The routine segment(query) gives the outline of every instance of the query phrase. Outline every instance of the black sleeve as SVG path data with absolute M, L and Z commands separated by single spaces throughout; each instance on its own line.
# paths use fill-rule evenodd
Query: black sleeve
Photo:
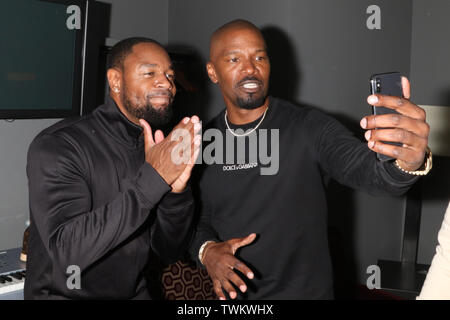
M 148 163 L 144 162 L 131 182 L 111 201 L 97 208 L 92 208 L 90 190 L 83 164 L 85 160 L 65 138 L 54 135 L 44 135 L 36 139 L 31 145 L 28 153 L 27 172 L 29 183 L 29 196 L 30 210 L 40 236 L 52 260 L 60 267 L 64 269 L 69 265 L 78 265 L 83 271 L 119 245 L 144 224 L 151 211 L 171 189 L 161 177 Z M 174 216 L 173 205 L 177 207 L 183 204 L 167 199 L 165 209 L 159 209 L 154 242 L 158 244 L 165 243 L 162 239 L 177 232 L 169 220 Z M 165 247 L 174 246 L 166 242 Z M 174 224 L 182 223 L 178 219 Z M 176 234 L 181 237 L 182 233 Z
M 308 131 L 312 134 L 311 138 L 314 142 L 312 146 L 317 160 L 324 171 L 341 184 L 363 191 L 373 195 L 392 195 L 396 196 L 404 194 L 410 187 L 413 183 L 417 181 L 418 177 L 403 172 L 396 167 L 392 161 L 382 162 L 377 159 L 376 153 L 369 149 L 366 143 L 362 142 L 357 138 L 347 129 L 335 119 L 319 111 L 312 109 L 306 117 L 305 122 L 308 127 Z
M 162 261 L 167 264 L 175 262 L 183 256 L 187 249 L 193 230 L 192 223 L 195 207 L 191 189 L 189 185 L 183 192 L 178 194 L 174 193 L 169 193 L 164 196 L 157 208 L 157 216 L 155 222 L 151 228 L 151 242 L 153 251 L 158 254 Z
M 195 168 L 194 182 L 195 186 L 195 198 L 197 203 L 196 212 L 196 228 L 189 247 L 189 251 L 190 257 L 198 266 L 203 267 L 198 257 L 199 250 L 203 243 L 210 241 L 221 242 L 212 226 L 211 218 L 213 207 L 206 195 L 206 182 L 199 177 L 202 176 L 203 171 L 207 169 L 207 165 L 203 165 Z

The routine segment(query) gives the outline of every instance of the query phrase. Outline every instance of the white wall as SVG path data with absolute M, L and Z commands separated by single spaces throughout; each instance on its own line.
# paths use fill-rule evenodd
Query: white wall
M 57 121 L 56 119 L 44 119 L 40 120 L 16 120 L 12 122 L 8 122 L 4 120 L 0 120 L 0 250 L 12 248 L 21 246 L 22 239 L 25 228 L 25 222 L 29 219 L 28 196 L 28 189 L 26 173 L 26 158 L 28 147 L 33 139 L 39 132 Z

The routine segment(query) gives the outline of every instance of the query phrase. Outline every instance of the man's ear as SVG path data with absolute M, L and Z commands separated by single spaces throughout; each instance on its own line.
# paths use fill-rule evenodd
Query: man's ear
M 121 89 L 122 85 L 121 80 L 122 79 L 120 71 L 114 68 L 111 68 L 107 70 L 107 77 L 110 89 L 112 93 L 118 94 L 122 88 Z
M 212 62 L 208 62 L 206 65 L 206 69 L 209 77 L 212 82 L 214 83 L 218 83 L 218 81 L 214 66 Z

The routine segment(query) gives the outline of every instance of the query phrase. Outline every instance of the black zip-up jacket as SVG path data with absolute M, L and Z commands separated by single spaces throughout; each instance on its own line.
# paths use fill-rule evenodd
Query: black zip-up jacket
M 171 193 L 171 188 L 145 159 L 142 129 L 128 120 L 120 111 L 112 99 L 108 98 L 107 103 L 99 107 L 91 114 L 77 119 L 64 120 L 46 129 L 36 137 L 29 148 L 27 170 L 29 190 L 30 218 L 31 222 L 25 291 L 25 299 L 150 299 L 145 278 L 145 269 L 151 249 L 166 263 L 175 261 L 182 255 L 191 232 L 194 204 L 190 187 L 180 194 Z M 78 290 L 76 274 L 79 267 L 81 274 Z

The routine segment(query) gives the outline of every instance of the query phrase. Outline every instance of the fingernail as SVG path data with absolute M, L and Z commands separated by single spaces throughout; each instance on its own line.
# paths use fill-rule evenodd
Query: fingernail
M 371 104 L 376 104 L 378 101 L 378 97 L 374 95 L 372 95 L 368 97 L 368 103 Z
M 241 291 L 244 292 L 245 292 L 247 288 L 246 287 L 245 285 L 241 285 L 240 288 Z
M 248 274 L 247 272 L 247 276 L 249 279 L 253 279 L 254 275 L 253 273 L 249 272 Z
M 201 129 L 201 127 L 200 123 L 195 123 L 194 128 L 195 131 L 197 131 Z
M 186 124 L 191 120 L 189 119 L 191 118 L 187 117 L 183 119 L 183 123 Z
M 374 141 L 369 141 L 368 144 L 369 148 L 373 148 L 373 147 L 375 143 Z
M 230 297 L 233 299 L 236 298 L 236 294 L 237 296 L 236 291 L 235 293 L 234 291 L 230 293 Z
M 225 298 L 223 297 L 218 298 L 221 300 L 225 300 Z
M 364 118 L 360 121 L 360 124 L 362 128 L 366 128 L 367 126 L 367 120 L 368 119 Z
M 366 131 L 365 136 L 366 140 L 368 140 L 369 142 L 371 135 L 371 131 L 369 130 L 370 131 Z
M 198 123 L 199 122 L 199 118 L 197 116 L 193 116 L 191 119 L 191 122 L 194 123 Z

